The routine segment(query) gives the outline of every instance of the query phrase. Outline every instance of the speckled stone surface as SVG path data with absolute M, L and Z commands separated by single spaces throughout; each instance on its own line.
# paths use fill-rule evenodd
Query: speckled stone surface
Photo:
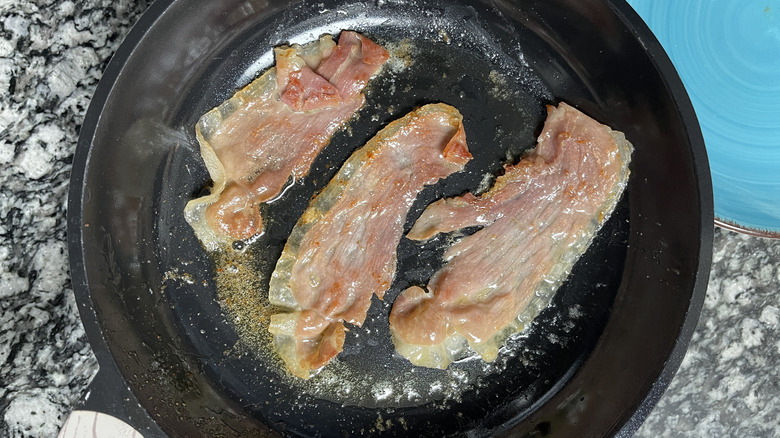
M 780 240 L 761 239 L 716 229 L 710 281 L 702 313 L 688 351 L 670 386 L 654 410 L 637 433 L 637 437 L 780 437 L 780 317 Z
M 0 0 L 0 159 L 0 329 L 0 437 L 54 437 L 72 405 L 83 393 L 97 366 L 80 322 L 69 278 L 66 238 L 66 206 L 70 167 L 79 129 L 92 94 L 107 62 L 131 24 L 148 3 L 123 0 L 86 1 Z
M 0 205 L 0 437 L 53 437 L 78 398 L 82 395 L 97 366 L 80 323 L 69 278 L 65 232 L 66 201 L 69 172 L 79 128 L 101 73 L 131 25 L 150 2 L 121 0 L 46 1 L 42 0 L 0 0 Z M 780 355 L 780 243 L 716 229 L 713 268 L 704 309 L 688 353 L 671 385 L 636 436 L 644 437 L 780 437 L 780 372 L 777 365 Z

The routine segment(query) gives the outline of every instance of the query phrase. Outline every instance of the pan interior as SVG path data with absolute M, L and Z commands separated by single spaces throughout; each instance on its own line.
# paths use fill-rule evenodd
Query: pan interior
M 386 318 L 397 293 L 413 284 L 423 284 L 441 265 L 441 253 L 458 236 L 445 236 L 420 244 L 404 239 L 399 248 L 398 274 L 384 301 L 374 298 L 365 326 L 349 328 L 344 352 L 309 382 L 287 376 L 268 343 L 266 306 L 268 279 L 293 224 L 311 199 L 333 176 L 347 157 L 390 121 L 425 103 L 444 102 L 456 106 L 464 115 L 464 125 L 474 159 L 464 171 L 421 193 L 410 213 L 407 229 L 427 204 L 443 196 L 452 196 L 478 188 L 484 179 L 534 145 L 548 103 L 555 103 L 549 85 L 530 68 L 520 47 L 496 43 L 518 35 L 495 35 L 473 7 L 449 6 L 442 10 L 404 9 L 403 14 L 365 14 L 363 3 L 322 9 L 322 14 L 303 18 L 292 28 L 277 28 L 273 35 L 280 42 L 308 42 L 323 33 L 338 33 L 340 29 L 357 29 L 391 49 L 392 58 L 367 91 L 367 104 L 346 131 L 338 133 L 313 166 L 310 175 L 290 187 L 282 198 L 266 207 L 267 233 L 246 247 L 206 258 L 186 224 L 182 223 L 181 211 L 189 196 L 207 185 L 208 178 L 192 149 L 179 149 L 163 176 L 160 219 L 176 225 L 158 237 L 166 270 L 196 281 L 169 281 L 166 292 L 182 331 L 191 342 L 206 371 L 223 382 L 224 390 L 238 396 L 262 418 L 285 423 L 287 428 L 297 430 L 323 423 L 312 419 L 363 416 L 362 427 L 375 427 L 377 415 L 394 424 L 413 413 L 436 411 L 442 425 L 474 421 L 522 394 L 526 409 L 563 378 L 592 345 L 619 282 L 621 251 L 625 244 L 625 207 L 618 211 L 587 258 L 613 256 L 612 264 L 580 265 L 553 304 L 525 334 L 512 340 L 497 361 L 465 360 L 444 371 L 415 367 L 394 353 Z M 224 95 L 269 66 L 272 54 L 267 35 L 267 24 L 252 29 L 229 50 L 233 60 L 205 70 L 199 80 L 208 85 L 192 87 L 196 92 L 210 86 Z M 193 126 L 197 117 L 218 103 L 197 94 L 185 97 L 180 114 L 183 126 Z M 589 288 L 575 286 L 593 274 L 606 281 Z M 485 393 L 492 394 L 494 402 L 484 405 Z M 290 417 L 302 420 L 300 425 L 291 424 Z

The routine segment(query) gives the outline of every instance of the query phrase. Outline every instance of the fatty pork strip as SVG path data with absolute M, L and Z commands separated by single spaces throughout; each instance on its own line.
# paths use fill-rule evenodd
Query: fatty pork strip
M 345 323 L 362 326 L 374 294 L 381 299 L 393 280 L 396 268 L 396 248 L 402 236 L 406 216 L 417 195 L 424 187 L 460 170 L 471 157 L 466 143 L 461 114 L 453 107 L 443 104 L 431 104 L 422 107 L 391 123 L 351 156 L 322 192 L 316 196 L 294 227 L 270 280 L 269 301 L 284 310 L 272 316 L 269 330 L 274 336 L 275 348 L 293 375 L 306 379 L 342 351 L 345 338 Z
M 268 202 L 279 196 L 288 183 L 307 174 L 314 159 L 336 131 L 343 127 L 364 104 L 365 98 L 362 92 L 371 77 L 377 73 L 389 56 L 386 50 L 366 37 L 351 31 L 342 31 L 337 46 L 330 34 L 304 46 L 296 45 L 275 48 L 276 65 L 219 106 L 202 116 L 196 126 L 196 134 L 204 161 L 213 181 L 210 195 L 190 201 L 185 208 L 185 217 L 206 249 L 212 250 L 236 240 L 249 238 L 262 232 L 263 226 L 258 203 Z
M 501 346 L 512 333 L 522 329 L 545 306 L 613 210 L 627 183 L 632 147 L 623 134 L 597 122 L 564 102 L 556 108 L 548 106 L 548 115 L 536 147 L 514 165 L 505 167 L 505 174 L 497 178 L 492 188 L 480 196 L 470 194 L 437 201 L 426 209 L 407 235 L 409 239 L 425 240 L 438 233 L 444 233 L 471 226 L 484 226 L 479 231 L 458 241 L 444 253 L 445 266 L 432 276 L 425 290 L 417 286 L 406 289 L 394 302 L 390 317 L 390 328 L 397 351 L 415 365 L 445 369 L 450 362 L 468 356 L 469 347 L 487 361 L 495 360 Z

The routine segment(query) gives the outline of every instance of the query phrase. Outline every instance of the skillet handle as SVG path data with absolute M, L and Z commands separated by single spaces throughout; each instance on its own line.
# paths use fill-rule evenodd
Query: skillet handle
M 91 382 L 84 396 L 79 400 L 60 431 L 58 438 L 111 438 L 115 437 L 140 438 L 167 438 L 167 436 L 140 404 L 121 376 L 113 361 L 105 365 L 99 361 L 100 369 Z
M 113 438 L 117 437 L 128 438 L 144 438 L 141 434 L 126 423 L 114 417 L 94 411 L 80 410 L 76 410 L 71 412 L 56 438 Z

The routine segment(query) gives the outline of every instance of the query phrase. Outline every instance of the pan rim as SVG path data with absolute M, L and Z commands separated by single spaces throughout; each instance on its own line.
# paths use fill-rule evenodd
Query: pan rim
M 607 0 L 612 9 L 632 33 L 635 39 L 639 40 L 668 88 L 685 127 L 693 158 L 695 175 L 698 182 L 697 186 L 700 216 L 699 255 L 693 290 L 685 318 L 671 351 L 660 372 L 656 377 L 644 398 L 622 425 L 615 425 L 615 437 L 626 438 L 632 436 L 644 422 L 667 389 L 684 358 L 697 325 L 706 295 L 710 272 L 715 223 L 713 193 L 708 158 L 703 137 L 693 105 L 680 77 L 663 47 L 643 20 L 625 0 Z
M 82 398 L 77 402 L 75 408 L 95 411 L 107 414 L 127 422 L 132 418 L 132 426 L 139 430 L 147 438 L 167 436 L 131 390 L 125 377 L 121 372 L 103 332 L 89 286 L 83 240 L 85 231 L 90 225 L 83 222 L 83 207 L 86 197 L 91 196 L 85 189 L 94 139 L 106 105 L 127 63 L 149 31 L 177 0 L 157 0 L 141 13 L 111 57 L 94 91 L 79 131 L 77 144 L 73 157 L 68 192 L 66 220 L 69 267 L 72 285 L 81 322 L 92 350 L 98 362 L 98 369 Z
M 664 50 L 641 19 L 624 0 L 604 0 L 642 44 L 673 97 L 685 126 L 695 165 L 694 173 L 697 179 L 701 214 L 698 265 L 694 288 L 685 319 L 670 355 L 646 396 L 622 425 L 615 424 L 617 436 L 629 436 L 635 432 L 649 414 L 670 383 L 682 360 L 698 321 L 698 317 L 704 301 L 712 256 L 710 249 L 714 236 L 714 212 L 711 184 L 707 187 L 710 176 L 704 143 L 693 108 L 681 81 Z M 72 166 L 67 215 L 69 255 L 73 287 L 82 321 L 101 368 L 119 370 L 105 339 L 93 305 L 86 272 L 83 242 L 84 225 L 82 211 L 85 196 L 84 185 L 87 176 L 89 159 L 95 136 L 103 111 L 126 64 L 148 32 L 170 7 L 181 0 L 157 0 L 140 17 L 123 41 L 107 66 L 92 98 L 81 128 Z M 119 373 L 122 388 L 128 387 L 125 378 Z M 128 394 L 135 399 L 135 395 L 128 390 Z

